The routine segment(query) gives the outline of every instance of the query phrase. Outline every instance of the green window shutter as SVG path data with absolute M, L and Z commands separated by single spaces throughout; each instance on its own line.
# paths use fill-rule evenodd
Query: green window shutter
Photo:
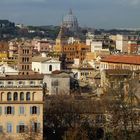
M 0 107 L 0 115 L 2 115 L 2 107 Z
M 16 108 L 12 107 L 12 112 L 13 116 L 15 113 L 15 109 Z
M 40 115 L 40 106 L 38 106 L 37 109 L 37 115 Z
M 40 125 L 41 127 L 40 123 L 37 123 L 37 129 L 39 133 L 41 130 L 41 129 Z
M 19 106 L 18 113 L 20 116 L 20 111 L 21 113 L 20 108 Z
M 17 133 L 19 133 L 19 125 L 17 125 Z
M 32 114 L 32 105 L 30 108 L 30 114 Z

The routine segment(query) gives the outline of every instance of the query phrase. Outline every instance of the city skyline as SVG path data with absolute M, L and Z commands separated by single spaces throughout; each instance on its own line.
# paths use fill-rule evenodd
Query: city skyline
M 140 19 L 138 19 L 139 14 L 140 10 L 139 8 L 140 4 L 140 0 L 120 0 L 116 1 L 108 0 L 77 0 L 79 1 L 71 0 L 56 0 L 58 1 L 52 0 L 1 0 L 0 3 L 0 19 L 7 19 L 13 22 L 18 23 L 22 23 L 26 25 L 60 25 L 61 23 L 62 17 L 63 17 L 67 14 L 68 14 L 69 9 L 72 8 L 74 14 L 78 19 L 80 26 L 84 26 L 89 27 L 110 29 L 111 28 L 140 28 Z

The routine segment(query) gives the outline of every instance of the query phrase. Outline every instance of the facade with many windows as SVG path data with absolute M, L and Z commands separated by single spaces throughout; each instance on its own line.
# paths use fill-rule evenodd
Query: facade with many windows
M 11 76 L 0 77 L 0 82 L 2 83 L 0 89 L 0 133 L 4 133 L 6 137 L 10 136 L 11 138 L 12 136 L 14 140 L 22 139 L 21 138 L 22 135 L 24 140 L 24 136 L 28 137 L 33 132 L 36 136 L 37 140 L 42 140 L 43 126 L 43 91 L 42 87 L 43 75 L 25 75 L 9 75 Z

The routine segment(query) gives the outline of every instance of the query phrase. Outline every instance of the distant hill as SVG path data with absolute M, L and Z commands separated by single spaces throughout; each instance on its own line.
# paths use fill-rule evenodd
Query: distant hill
M 17 30 L 15 26 L 15 23 L 11 22 L 8 20 L 0 20 L 0 39 L 6 39 L 14 37 L 17 35 Z

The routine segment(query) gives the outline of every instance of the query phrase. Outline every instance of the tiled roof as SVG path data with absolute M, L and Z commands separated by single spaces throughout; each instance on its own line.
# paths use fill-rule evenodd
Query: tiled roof
M 111 55 L 106 57 L 102 59 L 101 58 L 101 62 L 105 62 L 116 63 L 131 64 L 133 64 L 140 65 L 140 55 Z
M 84 63 L 86 64 L 82 64 L 77 66 L 78 65 L 74 65 L 70 68 L 76 69 L 83 70 L 94 70 L 94 68 L 88 63 Z
M 32 58 L 32 62 L 44 62 L 50 60 L 51 60 L 51 58 L 38 56 L 36 56 Z
M 40 56 L 36 56 L 32 58 L 32 62 L 43 62 L 41 63 L 51 60 L 60 62 L 59 61 L 59 60 L 55 58 L 45 57 Z
M 44 76 L 43 74 L 34 74 L 32 75 L 8 75 L 0 77 L 0 80 L 43 80 Z

